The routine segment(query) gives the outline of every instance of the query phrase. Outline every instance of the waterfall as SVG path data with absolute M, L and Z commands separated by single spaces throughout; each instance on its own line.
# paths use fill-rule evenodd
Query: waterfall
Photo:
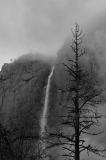
M 47 123 L 47 116 L 48 108 L 49 100 L 50 86 L 51 80 L 54 70 L 54 66 L 53 66 L 50 74 L 48 78 L 46 89 L 45 98 L 43 112 L 41 118 L 41 124 L 40 122 L 41 129 L 40 133 L 41 137 L 45 134 L 45 131 Z
M 40 147 L 39 145 L 40 149 L 40 155 L 41 159 L 48 160 L 50 159 L 47 158 L 46 147 L 46 143 L 45 136 L 46 132 L 47 118 L 47 113 L 48 115 L 47 111 L 48 113 L 49 98 L 50 88 L 51 80 L 54 70 L 54 66 L 53 66 L 50 74 L 48 78 L 46 89 L 45 97 L 44 106 L 41 118 L 40 125 L 41 129 L 40 132 L 40 138 L 41 136 L 40 143 Z

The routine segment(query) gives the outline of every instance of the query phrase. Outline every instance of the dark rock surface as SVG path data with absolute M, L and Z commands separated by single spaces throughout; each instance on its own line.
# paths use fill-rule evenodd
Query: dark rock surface
M 45 88 L 50 70 L 51 69 L 50 65 L 45 62 L 35 60 L 33 61 L 29 60 L 31 61 L 26 60 L 28 61 L 18 61 L 8 64 L 4 64 L 4 65 L 1 70 L 0 75 L 0 121 L 3 126 L 12 134 L 10 139 L 14 145 L 14 153 L 19 155 L 22 151 L 22 149 L 19 145 L 24 146 L 30 138 L 30 146 L 35 140 L 36 142 L 39 138 L 40 126 L 40 119 L 43 107 L 44 97 Z M 21 138 L 24 139 L 20 145 L 20 141 Z M 26 155 L 27 157 L 28 152 L 28 150 Z M 12 147 L 13 149 L 13 144 Z

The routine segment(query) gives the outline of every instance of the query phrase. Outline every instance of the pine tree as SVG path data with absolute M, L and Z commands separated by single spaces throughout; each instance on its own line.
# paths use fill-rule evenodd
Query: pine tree
M 67 95 L 66 101 L 62 105 L 66 108 L 67 112 L 62 117 L 62 121 L 61 125 L 74 130 L 73 131 L 72 133 L 67 133 L 62 130 L 57 132 L 57 131 L 53 133 L 50 133 L 50 137 L 57 137 L 58 141 L 57 142 L 50 145 L 49 147 L 58 146 L 62 146 L 63 150 L 65 151 L 63 155 L 61 156 L 67 157 L 71 159 L 78 160 L 80 160 L 80 155 L 83 151 L 87 151 L 87 153 L 91 152 L 99 156 L 105 156 L 104 153 L 106 151 L 104 148 L 89 144 L 90 143 L 85 141 L 85 136 L 90 135 L 94 136 L 98 135 L 102 133 L 102 131 L 97 131 L 96 133 L 96 127 L 100 126 L 99 125 L 99 119 L 102 118 L 102 115 L 98 113 L 98 109 L 97 109 L 99 105 L 102 101 L 103 90 L 100 86 L 100 84 L 99 77 L 97 73 L 96 66 L 93 60 L 87 65 L 88 64 L 85 65 L 81 62 L 85 59 L 83 57 L 85 54 L 85 48 L 82 47 L 83 33 L 80 29 L 79 25 L 77 23 L 73 31 L 72 29 L 73 39 L 71 47 L 74 54 L 74 56 L 70 58 L 68 56 L 68 59 L 66 63 L 64 63 L 65 68 L 67 73 L 68 73 L 70 80 L 64 92 L 65 97 Z M 95 131 L 91 131 L 94 129 L 91 129 L 95 127 Z

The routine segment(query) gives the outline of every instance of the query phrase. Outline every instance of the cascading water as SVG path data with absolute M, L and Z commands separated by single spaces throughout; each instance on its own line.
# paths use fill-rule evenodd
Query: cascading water
M 48 80 L 46 88 L 45 98 L 43 112 L 41 118 L 40 126 L 41 128 L 40 132 L 41 140 L 44 136 L 45 137 L 46 132 L 47 118 L 48 106 L 49 102 L 49 98 L 50 88 L 51 80 L 54 70 L 54 66 L 53 66 L 50 74 L 48 78 Z M 43 141 L 42 140 L 41 145 L 42 150 L 45 150 L 46 144 L 46 143 L 47 142 Z
M 52 70 L 48 78 L 48 80 L 46 88 L 46 92 L 45 97 L 44 106 L 43 113 L 41 119 L 41 125 L 40 123 L 41 127 L 41 131 L 40 135 L 43 136 L 41 135 L 45 133 L 45 129 L 47 122 L 47 114 L 48 110 L 49 96 L 50 86 L 51 78 L 53 74 L 54 69 L 54 65 L 52 69 Z

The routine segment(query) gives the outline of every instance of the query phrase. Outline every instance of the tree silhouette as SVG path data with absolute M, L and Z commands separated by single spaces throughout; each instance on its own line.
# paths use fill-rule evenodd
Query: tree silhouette
M 104 153 L 106 150 L 102 147 L 100 146 L 98 147 L 94 145 L 89 144 L 89 140 L 87 143 L 85 137 L 87 135 L 94 136 L 98 135 L 102 133 L 102 131 L 97 130 L 100 123 L 99 122 L 100 118 L 102 118 L 102 115 L 98 113 L 98 107 L 100 103 L 101 103 L 103 99 L 102 94 L 103 96 L 103 90 L 100 84 L 99 77 L 97 73 L 96 66 L 93 59 L 89 64 L 85 64 L 81 62 L 84 61 L 85 49 L 82 45 L 83 35 L 83 33 L 80 28 L 78 24 L 75 24 L 75 28 L 72 31 L 73 36 L 72 43 L 71 47 L 74 54 L 74 56 L 68 57 L 67 61 L 63 64 L 69 76 L 69 80 L 65 90 L 63 91 L 64 93 L 65 99 L 61 100 L 61 104 L 66 110 L 62 116 L 62 120 L 61 125 L 65 128 L 67 127 L 71 131 L 67 131 L 67 129 L 64 129 L 50 133 L 50 138 L 51 138 L 55 137 L 56 143 L 52 141 L 48 147 L 49 148 L 56 146 L 62 146 L 63 151 L 65 152 L 61 155 L 67 158 L 76 160 L 80 160 L 80 155 L 83 151 L 87 151 L 87 153 L 91 152 L 99 156 L 105 157 Z

